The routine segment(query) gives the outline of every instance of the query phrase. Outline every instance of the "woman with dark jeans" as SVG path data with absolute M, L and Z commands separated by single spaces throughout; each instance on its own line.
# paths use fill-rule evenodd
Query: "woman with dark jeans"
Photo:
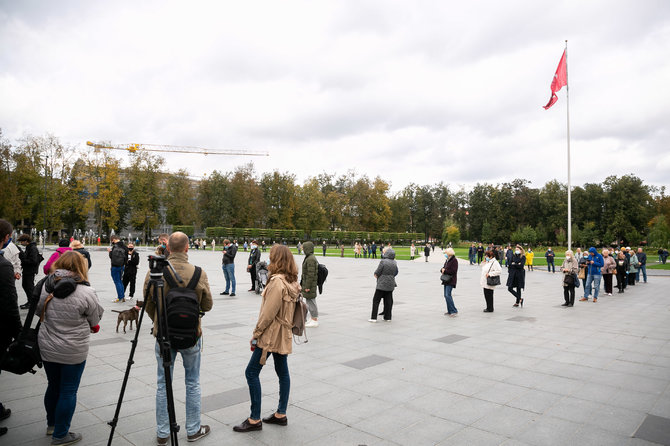
M 523 303 L 524 301 L 521 294 L 521 290 L 525 288 L 525 272 L 524 267 L 526 260 L 523 248 L 519 245 L 516 245 L 509 267 L 509 273 L 506 285 L 507 285 L 509 292 L 517 299 L 513 307 L 523 307 Z
M 395 278 L 398 273 L 398 268 L 395 259 L 395 253 L 393 249 L 387 248 L 383 255 L 381 260 L 374 274 L 377 281 L 375 292 L 373 299 L 372 312 L 369 321 L 373 323 L 377 322 L 377 312 L 379 308 L 380 301 L 384 301 L 384 310 L 382 313 L 385 321 L 392 321 L 393 292 L 396 285 Z
M 451 317 L 457 317 L 458 311 L 453 301 L 452 292 L 455 287 L 456 289 L 458 266 L 458 261 L 455 256 L 455 251 L 451 248 L 447 248 L 445 251 L 445 257 L 447 258 L 441 270 L 442 275 L 447 275 L 452 276 L 448 282 L 443 281 L 442 283 L 444 287 L 444 297 L 446 302 L 447 310 L 445 314 Z
M 561 266 L 561 270 L 564 275 L 563 286 L 565 303 L 561 306 L 573 307 L 575 298 L 575 281 L 579 280 L 576 275 L 579 268 L 579 264 L 575 258 L 572 250 L 567 250 L 565 253 L 565 258 Z
M 258 319 L 250 344 L 253 352 L 245 373 L 249 389 L 251 404 L 250 416 L 232 429 L 237 432 L 261 431 L 263 423 L 287 426 L 286 413 L 290 389 L 290 377 L 287 360 L 288 356 L 292 351 L 292 330 L 294 310 L 300 293 L 300 287 L 297 281 L 298 270 L 293 255 L 287 246 L 275 244 L 270 251 L 270 259 L 268 283 L 262 294 L 263 298 Z M 275 413 L 261 420 L 261 404 L 262 392 L 259 376 L 269 354 L 272 354 L 276 373 L 279 380 L 279 403 Z
M 96 294 L 87 281 L 88 264 L 83 255 L 74 251 L 68 251 L 63 253 L 53 265 L 53 274 L 47 277 L 43 284 L 35 313 L 40 315 L 41 325 L 38 336 L 40 351 L 48 381 L 48 385 L 44 398 L 47 422 L 47 435 L 52 435 L 52 445 L 68 445 L 82 440 L 81 434 L 68 431 L 76 407 L 77 393 L 88 353 L 90 333 L 99 331 L 98 324 L 104 310 L 100 305 Z
M 623 293 L 627 283 L 627 272 L 629 268 L 628 260 L 627 260 L 623 251 L 620 251 L 617 256 L 616 263 L 616 272 L 617 284 L 616 284 L 619 293 Z
M 602 278 L 603 276 L 605 294 L 610 296 L 612 295 L 613 281 L 613 275 L 616 271 L 616 263 L 613 257 L 609 255 L 609 249 L 603 249 L 602 253 L 604 264 L 601 270 Z

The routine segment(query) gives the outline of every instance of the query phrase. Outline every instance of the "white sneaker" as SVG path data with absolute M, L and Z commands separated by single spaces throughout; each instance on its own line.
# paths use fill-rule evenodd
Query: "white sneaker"
M 313 319 L 311 320 L 305 324 L 305 327 L 311 328 L 320 326 L 319 325 L 319 322 Z
M 369 319 L 368 322 L 373 323 L 377 323 L 377 319 Z

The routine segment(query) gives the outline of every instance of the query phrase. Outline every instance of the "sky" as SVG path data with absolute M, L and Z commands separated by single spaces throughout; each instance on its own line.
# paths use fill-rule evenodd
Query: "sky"
M 559 101 L 547 111 L 542 108 L 550 99 L 550 84 L 567 41 L 572 186 L 601 181 L 609 175 L 635 174 L 650 185 L 668 186 L 670 169 L 670 0 L 493 1 L 396 0 L 316 1 L 113 1 L 0 1 L 0 129 L 11 142 L 28 135 L 54 134 L 66 145 L 85 151 L 85 141 L 161 144 L 268 151 L 269 157 L 165 155 L 167 171 L 185 168 L 194 176 L 230 171 L 253 160 L 257 174 L 277 170 L 294 174 L 298 182 L 322 173 L 380 176 L 397 192 L 409 184 L 448 183 L 452 189 L 524 178 L 537 188 L 554 179 L 567 183 L 567 88 L 558 92 Z M 127 163 L 129 154 L 114 152 Z

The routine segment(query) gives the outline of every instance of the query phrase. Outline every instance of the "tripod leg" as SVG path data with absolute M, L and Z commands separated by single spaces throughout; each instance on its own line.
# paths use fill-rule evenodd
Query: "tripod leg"
M 158 335 L 160 354 L 162 360 L 165 379 L 165 386 L 170 432 L 171 444 L 175 446 L 178 445 L 178 438 L 177 434 L 180 428 L 176 421 L 172 383 L 172 366 L 173 364 L 172 351 L 169 339 L 169 333 L 165 308 L 164 289 L 163 282 L 161 279 L 160 286 L 154 289 L 155 303 L 156 301 L 157 316 L 155 320 L 158 324 Z

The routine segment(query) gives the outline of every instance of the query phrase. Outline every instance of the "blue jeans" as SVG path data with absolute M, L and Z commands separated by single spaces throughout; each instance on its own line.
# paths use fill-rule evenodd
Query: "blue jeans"
M 246 379 L 248 383 L 251 403 L 251 411 L 250 418 L 254 420 L 261 420 L 261 403 L 262 393 L 259 375 L 263 367 L 260 363 L 263 352 L 261 348 L 256 348 L 253 352 L 245 372 Z M 279 403 L 276 412 L 280 414 L 286 414 L 290 390 L 290 376 L 287 361 L 288 355 L 274 353 L 270 353 L 273 357 L 275 371 L 279 380 Z
M 85 366 L 86 361 L 79 364 L 63 364 L 44 361 L 43 362 L 48 381 L 48 385 L 44 398 L 44 404 L 47 415 L 47 426 L 54 426 L 54 430 L 52 438 L 57 439 L 65 437 L 69 431 L 72 418 L 76 407 L 77 393 L 80 382 Z
M 231 292 L 235 294 L 236 287 L 236 283 L 234 271 L 235 271 L 235 266 L 233 262 L 229 264 L 222 264 L 222 268 L 226 282 L 225 292 L 229 292 L 232 282 L 232 288 Z
M 124 288 L 122 279 L 124 270 L 124 266 L 115 267 L 113 265 L 111 268 L 111 275 L 114 282 L 117 293 L 118 300 L 124 299 Z
M 174 362 L 178 351 L 181 355 L 185 372 L 186 404 L 186 429 L 187 435 L 193 435 L 199 431 L 201 426 L 201 397 L 200 374 L 200 366 L 202 339 L 201 337 L 195 345 L 189 349 L 179 350 L 171 350 L 173 365 L 171 368 L 171 376 L 173 376 Z M 168 412 L 164 370 L 158 342 L 156 342 L 155 353 L 157 360 L 156 418 L 157 426 L 157 436 L 161 438 L 168 438 L 170 434 L 169 417 Z
M 455 306 L 453 301 L 452 294 L 453 286 L 449 285 L 444 285 L 444 295 L 447 307 L 447 310 L 448 314 L 454 314 L 458 313 L 458 311 Z
M 587 276 L 585 288 L 585 293 L 584 297 L 587 298 L 590 296 L 592 288 L 594 289 L 593 295 L 594 299 L 598 299 L 599 291 L 600 284 L 602 277 L 601 275 L 594 275 L 590 274 Z
M 471 265 L 475 263 L 475 256 L 476 255 L 473 254 L 469 255 L 469 261 L 470 265 Z
M 555 267 L 553 257 L 551 260 L 547 259 L 547 262 L 548 272 L 554 272 L 555 274 Z
M 639 282 L 640 280 L 640 272 L 641 270 L 643 274 L 643 278 L 645 283 L 647 282 L 646 265 L 641 265 L 638 267 L 638 271 L 636 273 L 636 281 Z

